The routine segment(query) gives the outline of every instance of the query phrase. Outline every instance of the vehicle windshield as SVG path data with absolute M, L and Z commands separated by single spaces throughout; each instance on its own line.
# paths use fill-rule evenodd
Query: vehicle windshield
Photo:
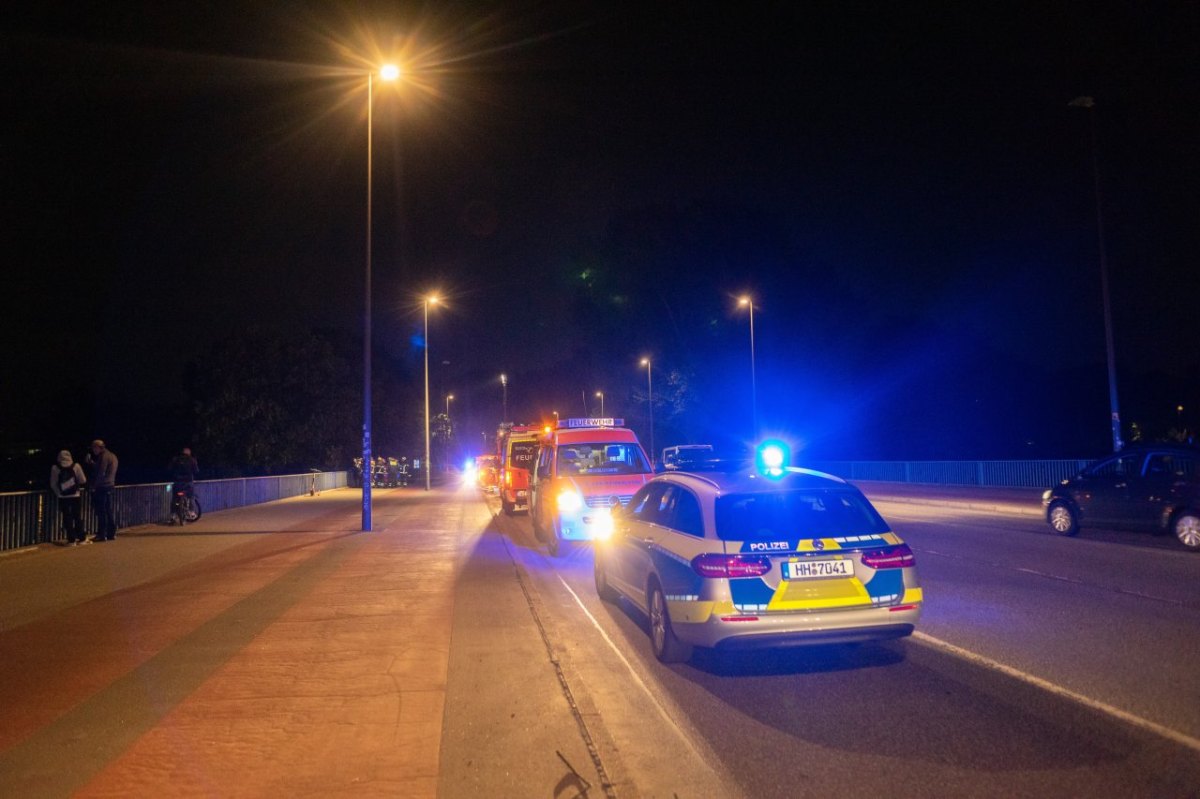
M 864 497 L 854 492 L 842 490 L 795 490 L 764 493 L 730 495 L 718 498 L 715 504 L 716 533 L 719 539 L 739 541 L 771 540 L 877 534 L 888 532 L 888 525 Z
M 639 446 L 634 443 L 597 443 L 576 443 L 560 445 L 557 450 L 559 475 L 585 475 L 644 474 L 652 472 Z
M 526 441 L 514 441 L 510 443 L 508 465 L 513 468 L 532 470 L 538 455 L 539 443 L 533 440 Z

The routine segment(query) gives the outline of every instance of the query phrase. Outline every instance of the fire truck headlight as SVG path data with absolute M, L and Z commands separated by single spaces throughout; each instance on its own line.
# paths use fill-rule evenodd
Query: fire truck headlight
M 578 491 L 572 490 L 565 490 L 557 495 L 557 503 L 559 510 L 567 512 L 573 512 L 577 511 L 583 507 L 584 503 L 583 497 Z

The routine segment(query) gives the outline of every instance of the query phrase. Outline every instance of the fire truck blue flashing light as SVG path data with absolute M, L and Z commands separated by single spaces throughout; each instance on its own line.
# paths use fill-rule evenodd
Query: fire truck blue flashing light
M 783 476 L 790 461 L 790 450 L 784 442 L 771 439 L 760 444 L 756 451 L 756 465 L 759 473 L 769 478 L 778 479 Z

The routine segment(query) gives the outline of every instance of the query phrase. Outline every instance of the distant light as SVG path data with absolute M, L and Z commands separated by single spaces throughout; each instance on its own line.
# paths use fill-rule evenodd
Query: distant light
M 429 304 L 437 305 L 439 301 L 439 297 L 436 295 L 431 295 L 428 299 Z
M 398 66 L 393 64 L 384 64 L 380 70 L 380 78 L 385 81 L 393 81 L 398 79 L 400 75 L 400 70 Z
M 744 296 L 738 299 L 738 306 L 745 306 L 749 305 L 751 301 L 749 297 Z
M 640 365 L 645 366 L 649 366 L 650 362 L 649 358 L 644 358 L 640 360 Z

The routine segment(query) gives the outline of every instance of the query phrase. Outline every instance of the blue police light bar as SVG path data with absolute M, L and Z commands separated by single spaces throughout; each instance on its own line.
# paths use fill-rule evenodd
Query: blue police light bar
M 757 448 L 755 460 L 758 473 L 772 479 L 779 479 L 785 474 L 790 462 L 790 449 L 785 442 L 775 440 L 763 441 Z
M 620 427 L 624 426 L 624 418 L 610 418 L 576 418 L 560 419 L 558 422 L 558 428 L 581 428 L 604 427 Z

